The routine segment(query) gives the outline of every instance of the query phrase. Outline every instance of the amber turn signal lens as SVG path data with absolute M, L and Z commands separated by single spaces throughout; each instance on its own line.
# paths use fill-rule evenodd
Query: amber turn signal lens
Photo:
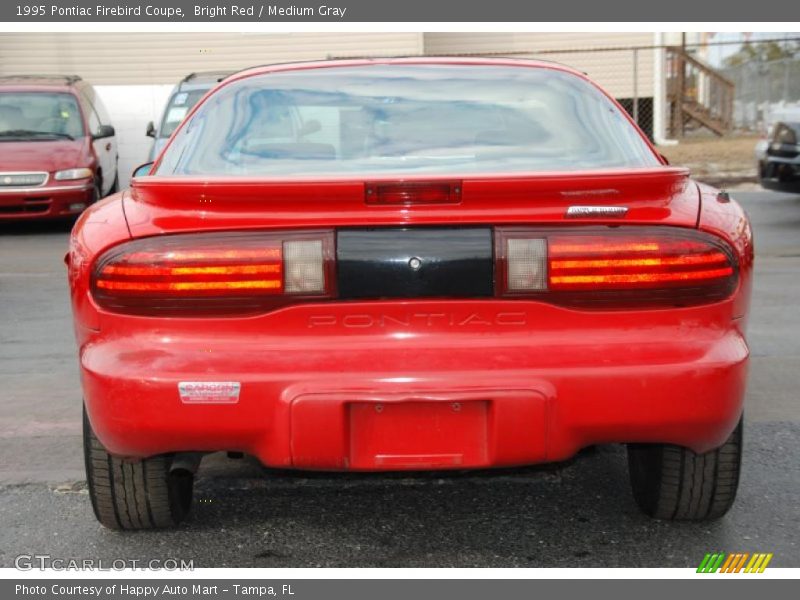
M 736 263 L 733 252 L 722 240 L 706 233 L 676 228 L 634 227 L 573 227 L 550 230 L 515 228 L 501 228 L 497 230 L 497 269 L 500 274 L 498 294 L 504 296 L 528 296 L 567 305 L 628 308 L 639 306 L 683 306 L 717 301 L 726 298 L 734 291 L 737 281 Z
M 190 315 L 196 313 L 237 312 L 272 308 L 287 302 L 287 298 L 302 298 L 327 297 L 331 286 L 333 235 L 331 231 L 283 234 L 267 233 L 229 233 L 173 235 L 149 238 L 126 243 L 111 249 L 98 260 L 93 275 L 93 296 L 101 307 L 121 312 Z

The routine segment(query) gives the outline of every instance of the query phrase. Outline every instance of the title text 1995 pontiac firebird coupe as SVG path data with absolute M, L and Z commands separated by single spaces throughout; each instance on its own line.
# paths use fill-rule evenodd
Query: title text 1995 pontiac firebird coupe
M 568 459 L 586 445 L 627 443 L 633 496 L 643 511 L 657 518 L 703 520 L 723 516 L 735 498 L 741 459 L 743 401 L 748 357 L 745 335 L 753 259 L 752 233 L 744 212 L 728 195 L 690 180 L 687 170 L 668 166 L 622 109 L 585 76 L 566 67 L 535 61 L 416 58 L 302 63 L 251 69 L 229 77 L 199 102 L 146 174 L 134 178 L 130 189 L 92 206 L 75 225 L 67 258 L 84 393 L 86 467 L 93 509 L 101 523 L 115 529 L 172 527 L 190 510 L 194 470 L 203 452 L 244 451 L 270 467 L 339 471 L 447 470 L 527 465 Z

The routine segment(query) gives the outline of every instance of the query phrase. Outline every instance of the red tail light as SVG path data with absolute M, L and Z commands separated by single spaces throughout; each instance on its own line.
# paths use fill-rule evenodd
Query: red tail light
M 462 184 L 458 181 L 452 182 L 386 182 L 366 183 L 365 188 L 366 203 L 380 205 L 445 204 L 456 204 L 461 202 L 461 192 Z
M 92 284 L 93 296 L 101 307 L 123 312 L 173 314 L 242 312 L 273 308 L 297 299 L 329 298 L 333 291 L 333 231 L 282 234 L 266 233 L 226 233 L 173 235 L 136 240 L 113 248 L 100 257 L 95 267 Z
M 730 248 L 720 239 L 701 232 L 671 228 L 602 228 L 588 227 L 562 229 L 551 231 L 527 229 L 503 228 L 497 230 L 498 292 L 501 296 L 538 297 L 548 301 L 567 305 L 609 307 L 644 306 L 683 306 L 716 301 L 728 297 L 735 289 L 737 282 L 736 261 Z

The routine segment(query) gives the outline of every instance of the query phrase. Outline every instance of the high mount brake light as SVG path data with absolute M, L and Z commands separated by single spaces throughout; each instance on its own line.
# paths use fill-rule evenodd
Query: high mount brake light
M 365 200 L 368 205 L 403 205 L 426 204 L 457 204 L 461 202 L 462 186 L 461 181 L 449 181 L 445 182 L 370 182 L 365 185 Z
M 512 228 L 498 228 L 496 237 L 497 294 L 506 297 L 531 297 L 562 305 L 616 308 L 647 306 L 686 306 L 712 302 L 727 298 L 735 289 L 738 275 L 733 251 L 721 240 L 703 232 L 673 228 L 635 227 L 620 228 L 584 227 L 572 227 L 555 230 Z
M 110 249 L 96 263 L 92 280 L 93 297 L 101 307 L 120 312 L 151 314 L 221 314 L 265 310 L 299 300 L 332 298 L 334 285 L 333 231 L 313 231 L 285 233 L 223 233 L 167 235 L 128 242 Z

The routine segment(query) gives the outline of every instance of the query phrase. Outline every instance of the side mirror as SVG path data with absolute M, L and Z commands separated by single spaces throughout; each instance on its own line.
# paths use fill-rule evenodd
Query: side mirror
M 115 136 L 115 130 L 113 126 L 109 125 L 100 125 L 97 130 L 92 136 L 93 140 L 96 140 Z
M 156 133 L 154 123 L 155 122 L 151 121 L 147 124 L 146 131 L 146 136 L 154 138 L 156 137 Z
M 143 164 L 135 168 L 132 175 L 133 178 L 147 176 L 150 174 L 150 171 L 155 162 L 151 161 Z

